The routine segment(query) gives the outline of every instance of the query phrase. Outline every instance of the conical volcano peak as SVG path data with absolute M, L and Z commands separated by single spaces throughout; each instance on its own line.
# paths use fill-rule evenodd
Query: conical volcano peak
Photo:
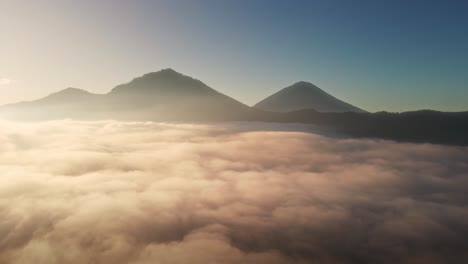
M 317 86 L 309 82 L 305 81 L 299 81 L 295 83 L 291 86 L 296 87 L 315 87 L 319 88 Z
M 88 92 L 82 89 L 78 88 L 70 87 L 68 87 L 56 93 L 88 93 Z
M 72 99 L 79 99 L 88 98 L 96 95 L 82 89 L 70 87 L 51 94 L 39 100 L 52 102 L 65 100 Z
M 111 92 L 111 94 L 120 93 L 133 93 L 140 92 L 142 95 L 146 92 L 157 92 L 162 94 L 167 93 L 180 92 L 178 93 L 212 90 L 205 84 L 198 80 L 180 73 L 170 68 L 168 68 L 155 72 L 151 72 L 138 77 L 127 83 L 115 87 Z
M 82 89 L 70 87 L 67 88 L 62 90 L 55 93 L 50 94 L 49 97 L 64 96 L 76 96 L 90 94 L 89 92 Z
M 161 70 L 160 69 L 159 73 L 170 74 L 175 74 L 182 75 L 182 74 L 178 72 L 171 68 L 166 68 Z
M 181 74 L 171 68 L 166 68 L 159 71 L 159 72 L 174 73 Z
M 287 87 L 259 102 L 254 107 L 264 110 L 279 112 L 286 112 L 307 109 L 313 109 L 320 112 L 363 112 L 363 110 L 353 106 L 332 96 L 310 82 L 301 81 Z
M 139 78 L 157 77 L 164 77 L 168 78 L 173 77 L 179 77 L 186 76 L 176 71 L 171 68 L 167 68 L 156 72 L 152 72 L 145 74 Z M 187 75 L 186 77 L 188 77 Z
M 304 81 L 299 81 L 290 86 L 284 89 L 295 90 L 301 90 L 305 91 L 307 90 L 318 91 L 325 92 L 317 86 L 312 83 Z

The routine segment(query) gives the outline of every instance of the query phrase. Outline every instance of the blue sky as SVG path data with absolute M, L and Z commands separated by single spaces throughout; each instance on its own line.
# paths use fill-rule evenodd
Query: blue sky
M 468 1 L 403 1 L 363 0 L 359 1 L 317 0 L 313 1 L 245 0 L 232 1 L 222 0 L 121 1 L 115 0 L 90 1 L 52 0 L 48 1 L 0 0 L 0 57 L 0 103 L 31 99 L 71 86 L 99 93 L 106 92 L 116 85 L 148 72 L 170 67 L 180 72 L 202 80 L 210 86 L 247 104 L 253 104 L 280 89 L 302 80 L 311 82 L 339 98 L 371 111 L 401 111 L 428 108 L 450 111 L 468 110 Z

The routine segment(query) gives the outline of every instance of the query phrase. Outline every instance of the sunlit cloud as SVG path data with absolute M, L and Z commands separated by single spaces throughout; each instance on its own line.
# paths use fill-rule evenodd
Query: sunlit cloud
M 321 263 L 465 263 L 468 258 L 468 212 L 466 191 L 468 187 L 468 149 L 426 144 L 407 144 L 378 140 L 331 138 L 311 133 L 287 131 L 267 131 L 258 124 L 254 126 L 227 124 L 208 125 L 102 121 L 96 122 L 55 121 L 33 124 L 0 123 L 0 263 L 172 263 Z

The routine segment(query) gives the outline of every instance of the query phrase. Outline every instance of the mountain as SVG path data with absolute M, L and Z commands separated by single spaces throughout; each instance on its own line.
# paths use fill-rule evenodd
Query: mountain
M 118 105 L 120 111 L 127 113 L 136 111 L 134 109 L 139 109 L 138 114 L 131 116 L 141 118 L 176 120 L 225 120 L 238 119 L 248 114 L 251 108 L 211 88 L 199 80 L 186 76 L 171 69 L 166 69 L 158 72 L 149 73 L 134 79 L 128 83 L 116 86 L 107 96 L 112 104 Z
M 46 120 L 70 118 L 83 119 L 95 119 L 106 118 L 102 114 L 104 105 L 100 103 L 105 95 L 94 94 L 78 88 L 67 88 L 65 89 L 34 101 L 28 101 L 5 105 L 0 107 L 0 117 L 2 118 L 18 120 Z
M 234 120 L 243 119 L 255 110 L 211 88 L 202 82 L 177 72 L 171 69 L 165 69 L 160 71 L 149 73 L 134 79 L 127 83 L 119 85 L 106 94 L 95 94 L 76 88 L 68 88 L 38 100 L 8 105 L 0 108 L 3 116 L 19 119 L 55 119 L 62 118 L 95 119 L 148 120 L 162 121 L 166 120 L 177 121 L 198 121 Z
M 311 83 L 305 82 L 298 82 L 285 88 L 257 103 L 254 107 L 262 110 L 278 112 L 287 112 L 305 109 L 313 109 L 319 112 L 365 112 L 364 110 L 342 101 L 334 97 Z
M 328 131 L 353 137 L 361 137 L 380 138 L 412 142 L 422 142 L 468 146 L 468 112 L 450 113 L 425 110 L 401 113 L 389 113 L 385 112 L 369 113 L 339 100 L 328 94 L 310 83 L 299 82 L 267 98 L 253 107 L 249 107 L 211 88 L 202 82 L 168 68 L 157 72 L 152 72 L 115 87 L 108 94 L 95 94 L 76 88 L 68 88 L 37 100 L 0 106 L 0 118 L 19 120 L 46 120 L 70 118 L 84 120 L 100 120 L 105 119 L 145 121 L 180 121 L 184 122 L 225 121 L 252 121 L 286 123 L 304 123 L 317 125 Z

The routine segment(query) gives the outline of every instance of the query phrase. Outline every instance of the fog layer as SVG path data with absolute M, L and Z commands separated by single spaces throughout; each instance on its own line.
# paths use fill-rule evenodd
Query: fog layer
M 166 264 L 251 263 L 468 263 L 468 149 L 426 144 L 407 144 L 378 140 L 331 138 L 311 133 L 287 131 L 270 131 L 237 124 L 208 125 L 102 121 L 98 122 L 55 121 L 39 123 L 0 123 L 0 263 L 117 263 L 162 263 Z

